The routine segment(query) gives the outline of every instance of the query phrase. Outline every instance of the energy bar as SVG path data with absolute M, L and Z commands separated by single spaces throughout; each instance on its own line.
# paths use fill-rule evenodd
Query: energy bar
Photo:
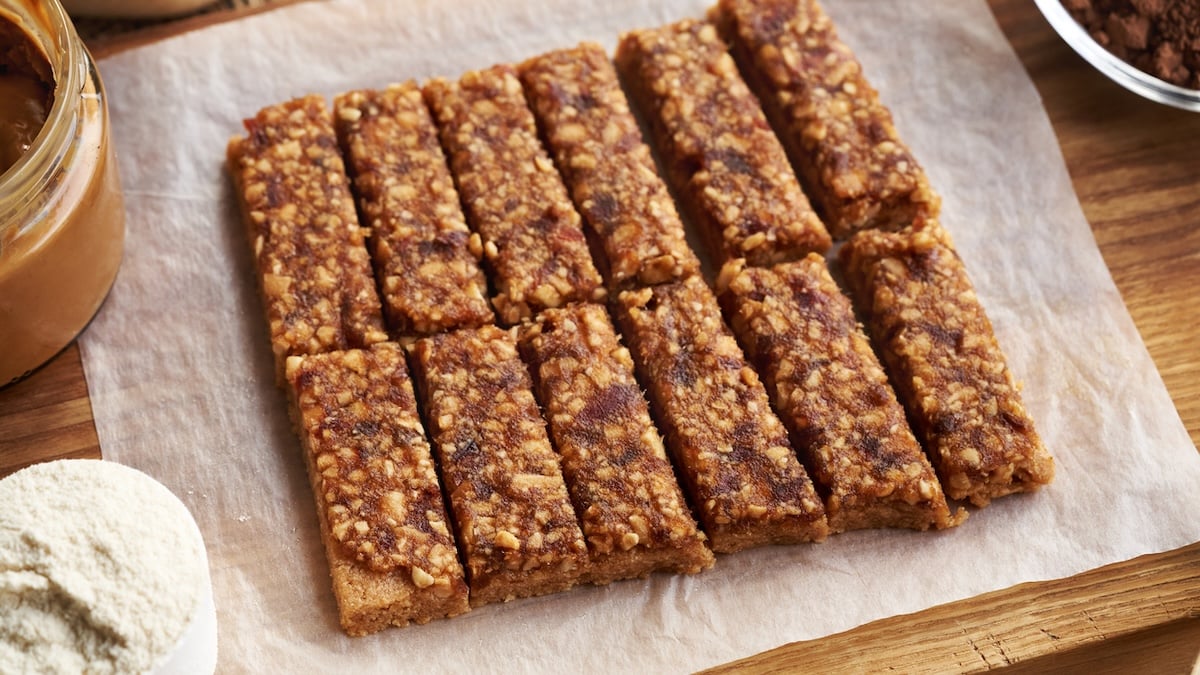
M 342 626 L 352 636 L 366 635 L 390 625 L 402 626 L 468 612 L 468 588 L 457 556 L 435 470 L 401 347 L 385 341 L 368 348 L 289 358 L 285 368 L 289 392 L 314 496 Z
M 610 288 L 620 289 L 681 279 L 699 272 L 699 261 L 686 242 L 684 227 L 665 184 L 658 175 L 652 157 L 619 84 L 617 74 L 603 47 L 585 42 L 577 47 L 551 52 L 526 61 L 520 67 L 521 80 L 545 140 L 594 239 L 597 260 Z
M 684 281 L 622 292 L 617 298 L 615 311 L 619 327 L 626 340 L 694 510 L 715 552 L 730 552 L 759 545 L 823 540 L 829 532 L 823 506 L 806 472 L 794 454 L 785 429 L 771 409 L 765 389 L 722 320 L 716 298 L 700 277 L 690 277 Z
M 572 587 L 587 570 L 587 548 L 568 494 L 557 456 L 552 447 L 534 397 L 529 373 L 518 354 L 515 333 L 491 325 L 421 338 L 412 345 L 412 363 L 434 449 L 438 457 L 465 564 L 472 606 L 556 592 Z
M 342 158 L 338 152 L 332 121 L 323 97 L 312 95 L 265 108 L 244 123 L 249 135 L 232 138 L 227 147 L 228 167 L 234 181 L 257 271 L 276 364 L 277 381 L 282 384 L 286 357 L 363 347 L 387 339 L 365 242 L 365 232 L 360 228 Z
M 682 207 L 699 231 L 715 264 L 736 258 L 746 258 L 751 264 L 765 265 L 829 249 L 831 238 L 803 193 L 782 146 L 771 129 L 758 102 L 742 79 L 713 24 L 688 20 L 663 27 L 629 32 L 621 38 L 616 55 L 616 65 L 630 92 L 631 99 L 646 120 Z
M 850 48 L 839 37 L 833 22 L 817 0 L 720 0 L 715 15 L 734 57 L 779 134 L 805 188 L 832 234 L 840 240 L 865 227 L 895 229 L 907 226 L 919 217 L 937 217 L 941 201 L 929 184 L 926 174 L 898 135 L 891 113 L 863 74 L 862 67 Z
M 1054 464 L 1022 403 L 1017 385 L 962 262 L 941 227 L 931 220 L 895 233 L 866 229 L 850 239 L 839 252 L 839 261 L 871 335 L 919 437 L 924 441 L 947 495 L 982 507 L 998 496 L 1035 490 L 1053 480 Z
M 645 576 L 656 570 L 695 574 L 713 565 L 713 558 L 682 494 L 635 375 L 630 353 L 620 342 L 603 305 L 577 304 L 543 311 L 536 321 L 520 330 L 520 351 L 530 366 L 538 398 L 556 448 L 562 458 L 564 476 L 589 549 L 592 566 L 585 580 L 600 584 L 620 579 Z
M 511 325 L 530 318 L 543 309 L 577 301 L 600 301 L 606 296 L 602 280 L 591 259 L 580 218 L 556 168 L 538 140 L 535 122 L 513 68 L 502 64 L 486 70 L 467 72 L 457 83 L 437 78 L 426 84 L 424 92 L 434 114 L 472 228 L 479 233 L 484 263 L 489 269 L 496 292 L 492 302 L 502 322 Z
M 742 260 L 727 263 L 719 278 L 720 300 L 732 327 L 764 381 L 768 392 L 798 451 L 804 455 L 819 493 L 823 496 L 831 531 L 886 527 L 922 529 L 956 526 L 960 519 L 952 518 L 936 475 L 909 426 L 884 371 L 854 315 L 851 303 L 834 282 L 821 255 L 811 254 L 803 259 L 769 268 L 747 267 Z
M 408 81 L 379 91 L 365 90 L 342 94 L 334 100 L 334 123 L 348 162 L 359 209 L 372 232 L 369 244 L 382 295 L 384 314 L 394 336 L 404 338 L 491 323 L 494 318 L 486 296 L 488 286 L 476 254 L 482 250 L 476 234 L 473 242 L 432 119 L 416 84 Z

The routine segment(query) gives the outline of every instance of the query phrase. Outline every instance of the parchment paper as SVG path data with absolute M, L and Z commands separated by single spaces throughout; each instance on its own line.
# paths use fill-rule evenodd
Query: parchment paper
M 223 165 L 225 143 L 259 107 L 312 91 L 325 94 L 477 68 L 594 38 L 612 49 L 621 31 L 704 14 L 705 0 L 574 2 L 566 0 L 414 0 L 402 3 L 349 0 L 299 5 L 193 33 L 105 60 L 100 65 L 108 89 L 129 217 L 127 258 L 108 303 L 82 340 L 84 362 L 103 454 L 156 476 L 188 503 L 205 535 L 215 584 L 222 672 L 499 671 L 686 671 L 1026 581 L 1068 576 L 1100 565 L 1200 541 L 1200 460 L 1118 295 L 1084 220 L 1040 100 L 982 0 L 913 3 L 873 0 L 827 0 L 829 10 L 896 115 L 900 129 L 944 197 L 944 222 L 954 235 L 1059 470 L 1055 484 L 1038 494 L 1001 499 L 949 532 L 870 531 L 839 535 L 822 544 L 762 549 L 719 558 L 715 569 L 693 578 L 663 576 L 485 608 L 458 618 L 352 640 L 340 632 L 299 449 L 287 422 L 284 396 L 274 388 L 271 357 L 247 252 Z

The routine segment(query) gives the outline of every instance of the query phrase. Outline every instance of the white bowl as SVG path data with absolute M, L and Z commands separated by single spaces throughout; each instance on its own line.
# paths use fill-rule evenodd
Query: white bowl
M 152 671 L 152 675 L 185 675 L 210 674 L 215 672 L 217 660 L 217 623 L 211 579 L 206 575 L 195 612 L 181 636 L 169 653 L 162 658 Z M 197 538 L 203 542 L 199 529 L 193 520 L 192 524 Z

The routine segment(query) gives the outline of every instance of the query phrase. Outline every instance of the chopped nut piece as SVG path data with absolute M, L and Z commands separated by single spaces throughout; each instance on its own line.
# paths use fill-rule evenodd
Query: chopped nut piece
M 435 78 L 425 86 L 425 95 L 437 121 L 470 223 L 483 239 L 484 261 L 497 291 L 492 301 L 502 322 L 514 325 L 544 309 L 575 301 L 601 301 L 605 295 L 601 279 L 591 259 L 579 215 L 572 204 L 563 182 L 538 140 L 534 118 L 525 101 L 519 81 L 510 66 L 496 66 L 488 70 L 467 72 L 457 83 Z
M 341 95 L 335 101 L 337 133 L 348 160 L 361 213 L 372 231 L 370 247 L 383 298 L 386 318 L 395 336 L 408 337 L 491 323 L 494 318 L 486 297 L 487 283 L 477 257 L 469 248 L 471 233 L 466 224 L 457 193 L 438 140 L 437 131 L 417 85 L 411 81 L 379 91 L 356 91 Z
M 716 14 L 737 62 L 777 130 L 806 189 L 833 235 L 842 239 L 865 227 L 895 229 L 909 225 L 918 217 L 937 217 L 941 201 L 929 184 L 924 171 L 899 138 L 891 114 L 863 74 L 860 64 L 848 46 L 840 40 L 833 22 L 816 0 L 720 0 Z
M 427 588 L 435 583 L 435 579 L 427 572 L 418 567 L 412 567 L 412 579 L 415 585 L 419 588 Z
M 755 364 L 798 451 L 804 454 L 819 492 L 823 495 L 831 531 L 878 527 L 941 528 L 957 525 L 965 515 L 952 517 L 928 459 L 912 433 L 884 371 L 856 319 L 849 299 L 840 292 L 820 255 L 810 254 L 807 258 L 769 268 L 745 267 L 743 260 L 728 262 L 719 276 L 720 299 L 732 327 Z
M 254 118 L 244 121 L 249 136 L 232 138 L 227 149 L 228 167 L 234 181 L 255 260 L 276 362 L 277 382 L 283 382 L 285 360 L 289 356 L 363 347 L 387 339 L 362 230 L 359 226 L 342 160 L 338 152 L 330 115 L 321 96 L 310 96 L 262 109 Z
M 286 369 L 290 396 L 314 495 L 342 625 L 349 635 L 365 635 L 391 625 L 401 626 L 457 615 L 468 611 L 468 590 L 449 529 L 441 491 L 400 346 L 385 342 L 367 349 L 288 358 Z
M 755 266 L 797 258 L 813 251 L 824 252 L 832 244 L 828 233 L 813 211 L 801 188 L 783 149 L 712 25 L 689 20 L 656 29 L 629 32 L 622 37 L 616 54 L 617 66 L 630 89 L 631 98 L 647 119 L 673 185 L 689 215 L 705 239 L 714 263 L 745 256 Z
M 412 345 L 413 365 L 431 437 L 439 459 L 466 566 L 472 606 L 565 590 L 576 584 L 587 567 L 587 549 L 562 476 L 558 457 L 552 448 L 532 391 L 529 373 L 519 357 L 514 332 L 488 326 L 422 338 Z
M 497 533 L 495 537 L 495 542 L 497 546 L 512 550 L 520 550 L 520 541 L 511 533 L 502 530 Z
M 729 552 L 764 544 L 821 540 L 829 533 L 823 507 L 804 469 L 792 452 L 785 428 L 771 410 L 764 386 L 747 363 L 732 334 L 722 321 L 715 297 L 699 276 L 680 282 L 620 293 L 615 313 L 628 344 L 689 496 L 715 552 Z
M 602 46 L 585 42 L 574 48 L 551 52 L 526 61 L 520 67 L 521 80 L 546 141 L 596 244 L 593 249 L 610 288 L 618 289 L 677 280 L 699 272 L 699 261 L 687 244 L 683 226 L 667 188 L 657 174 L 654 161 L 619 84 L 617 75 Z
M 923 440 L 948 496 L 984 506 L 994 497 L 1035 490 L 1053 479 L 1054 465 L 1021 401 L 1017 386 L 960 258 L 940 226 L 930 220 L 894 234 L 867 229 L 851 238 L 839 253 L 839 260 L 865 321 L 919 437 Z
M 587 541 L 592 565 L 584 581 L 601 584 L 620 579 L 645 576 L 658 570 L 696 574 L 712 565 L 713 559 L 683 497 L 635 376 L 630 354 L 620 343 L 603 305 L 572 305 L 545 311 L 521 332 L 520 349 L 531 368 L 535 387 L 555 445 L 562 458 L 564 476 Z

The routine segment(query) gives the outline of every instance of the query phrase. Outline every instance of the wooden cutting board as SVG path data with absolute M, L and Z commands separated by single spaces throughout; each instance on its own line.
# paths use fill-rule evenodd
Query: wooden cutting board
M 1200 222 L 1200 114 L 1182 112 L 1138 98 L 1104 78 L 1073 53 L 1047 25 L 1031 0 L 989 0 L 1000 24 L 1038 88 L 1057 133 L 1076 190 L 1105 259 L 1193 441 L 1200 444 Z M 884 619 L 838 635 L 789 645 L 726 666 L 717 670 L 949 672 L 975 671 L 1007 666 L 1007 672 L 1190 673 L 1200 653 L 1200 542 L 1176 550 L 1112 565 L 1063 580 L 1026 584 L 912 614 Z M 0 477 L 34 462 L 65 457 L 100 457 L 100 453 L 77 347 L 73 345 L 25 381 L 0 391 Z M 267 8 L 208 14 L 90 45 L 98 57 Z

